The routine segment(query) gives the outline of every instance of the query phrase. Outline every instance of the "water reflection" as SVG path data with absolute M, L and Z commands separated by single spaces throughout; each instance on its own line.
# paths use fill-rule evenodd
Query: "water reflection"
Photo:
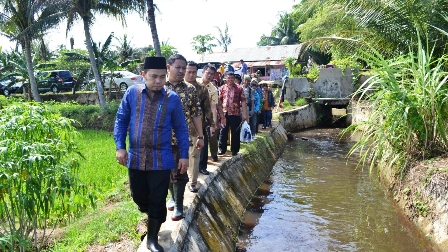
M 296 133 L 296 140 L 286 146 L 285 152 L 273 169 L 271 176 L 258 191 L 258 196 L 254 198 L 248 207 L 244 222 L 241 226 L 236 251 L 407 251 L 433 251 L 430 244 L 407 219 L 402 216 L 389 195 L 383 191 L 375 175 L 369 177 L 368 170 L 356 169 L 356 161 L 353 157 L 347 161 L 345 157 L 353 142 L 346 138 L 339 138 L 339 129 L 316 129 Z

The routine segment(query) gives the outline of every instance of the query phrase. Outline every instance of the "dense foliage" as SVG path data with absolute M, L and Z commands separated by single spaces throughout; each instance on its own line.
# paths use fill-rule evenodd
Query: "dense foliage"
M 364 52 L 364 60 L 372 66 L 370 79 L 365 82 L 358 91 L 359 102 L 366 100 L 371 101 L 371 111 L 366 122 L 348 128 L 345 132 L 352 130 L 361 134 L 360 140 L 355 144 L 350 153 L 360 152 L 362 161 L 367 161 L 372 169 L 376 164 L 381 167 L 394 169 L 394 173 L 404 174 L 411 161 L 428 159 L 438 156 L 448 151 L 448 142 L 446 134 L 446 125 L 448 121 L 448 91 L 447 86 L 448 72 L 444 69 L 448 64 L 448 57 L 434 58 L 433 49 L 428 43 L 423 44 L 419 41 L 417 50 L 411 49 L 407 54 L 392 60 L 386 60 L 377 50 L 372 54 Z
M 12 105 L 1 110 L 0 125 L 0 201 L 1 237 L 0 246 L 2 251 L 23 251 L 28 250 L 32 247 L 40 248 L 44 241 L 46 230 L 74 217 L 83 211 L 87 206 L 95 204 L 95 198 L 77 178 L 80 154 L 74 141 L 77 135 L 72 120 L 51 112 L 42 105 L 36 105 L 24 103 Z

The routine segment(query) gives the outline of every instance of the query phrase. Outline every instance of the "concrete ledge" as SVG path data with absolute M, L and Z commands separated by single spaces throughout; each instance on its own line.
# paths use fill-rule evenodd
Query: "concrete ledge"
M 290 132 L 295 132 L 303 129 L 312 127 L 317 126 L 317 114 L 315 104 L 312 103 L 293 110 L 282 112 L 279 119 L 279 124 L 283 125 L 286 130 Z
M 285 144 L 287 140 L 286 131 L 279 123 L 264 138 L 260 137 L 254 141 L 251 146 L 247 145 L 248 150 L 248 154 L 240 154 L 226 161 L 215 171 L 208 176 L 185 214 L 185 218 L 180 225 L 179 231 L 169 251 L 234 251 L 237 238 L 239 225 L 245 209 L 256 190 L 269 175 L 275 163 L 283 151 Z

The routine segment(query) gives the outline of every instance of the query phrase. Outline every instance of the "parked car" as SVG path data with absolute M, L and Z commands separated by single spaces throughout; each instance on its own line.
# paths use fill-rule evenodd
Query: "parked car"
M 50 91 L 54 93 L 57 93 L 61 91 L 70 91 L 74 88 L 76 83 L 76 79 L 74 78 L 69 70 L 53 70 L 49 71 L 41 71 L 36 74 L 37 87 L 39 92 L 46 92 Z
M 101 78 L 104 83 L 104 88 L 106 89 L 110 89 L 111 83 L 112 83 L 112 87 L 113 89 L 117 89 L 118 88 L 122 91 L 124 91 L 129 87 L 133 85 L 140 84 L 145 84 L 145 82 L 143 76 L 139 75 L 133 73 L 128 71 L 121 70 L 119 71 L 114 71 L 113 74 L 112 82 L 111 82 L 111 73 L 110 71 L 106 71 L 102 73 Z M 88 81 L 93 84 L 94 89 L 96 89 L 95 83 L 95 79 Z
M 14 93 L 22 93 L 23 91 L 22 87 L 24 82 L 24 78 L 21 76 L 17 74 L 12 74 L 8 75 L 0 81 L 0 93 L 6 96 L 8 96 Z
M 203 76 L 202 75 L 203 68 L 206 64 L 210 64 L 209 63 L 214 65 L 217 70 L 219 70 L 219 68 L 221 64 L 220 62 L 204 62 L 202 63 L 198 63 L 198 67 L 197 76 L 198 78 Z

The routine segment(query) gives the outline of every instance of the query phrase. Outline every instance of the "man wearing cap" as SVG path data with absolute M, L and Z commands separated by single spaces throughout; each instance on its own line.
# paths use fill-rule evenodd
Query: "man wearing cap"
M 240 138 L 241 122 L 247 119 L 247 114 L 246 99 L 243 90 L 241 86 L 234 83 L 235 78 L 235 74 L 232 72 L 226 72 L 225 74 L 226 84 L 221 87 L 219 94 L 219 99 L 223 107 L 223 111 L 225 115 L 226 121 L 225 127 L 221 129 L 219 141 L 219 150 L 218 154 L 221 155 L 225 154 L 227 149 L 227 142 L 229 127 L 231 131 L 231 147 L 232 157 L 238 154 L 240 147 Z M 242 113 L 240 112 L 242 107 Z
M 161 225 L 166 219 L 167 212 L 165 206 L 171 170 L 177 170 L 181 173 L 185 173 L 188 166 L 188 149 L 189 145 L 188 130 L 184 114 L 178 108 L 182 105 L 180 97 L 174 92 L 164 87 L 167 71 L 165 57 L 146 57 L 142 74 L 145 80 L 146 85 L 134 85 L 126 90 L 116 114 L 116 118 L 114 126 L 114 138 L 116 145 L 116 158 L 118 163 L 128 168 L 131 196 L 141 212 L 147 213 L 148 217 L 147 230 L 147 248 L 151 251 L 165 251 L 158 243 L 158 234 Z M 177 135 L 179 161 L 177 167 L 173 157 L 171 140 L 172 130 Z M 129 127 L 129 148 L 126 152 L 126 140 Z
M 196 88 L 191 84 L 184 81 L 187 65 L 187 61 L 185 57 L 180 54 L 174 54 L 169 58 L 167 63 L 168 73 L 168 80 L 165 84 L 166 87 L 171 89 L 177 93 L 181 98 L 182 105 L 177 108 L 184 113 L 188 128 L 191 148 L 194 148 L 199 151 L 204 145 L 204 137 L 202 127 L 202 113 L 200 100 Z M 168 204 L 168 210 L 173 211 L 171 218 L 174 222 L 183 219 L 183 203 L 185 187 L 189 180 L 187 173 L 181 173 L 176 170 L 172 170 L 169 188 L 171 196 L 170 202 Z M 177 134 L 174 134 L 172 143 L 174 147 L 177 145 Z M 175 157 L 177 161 L 180 157 Z

